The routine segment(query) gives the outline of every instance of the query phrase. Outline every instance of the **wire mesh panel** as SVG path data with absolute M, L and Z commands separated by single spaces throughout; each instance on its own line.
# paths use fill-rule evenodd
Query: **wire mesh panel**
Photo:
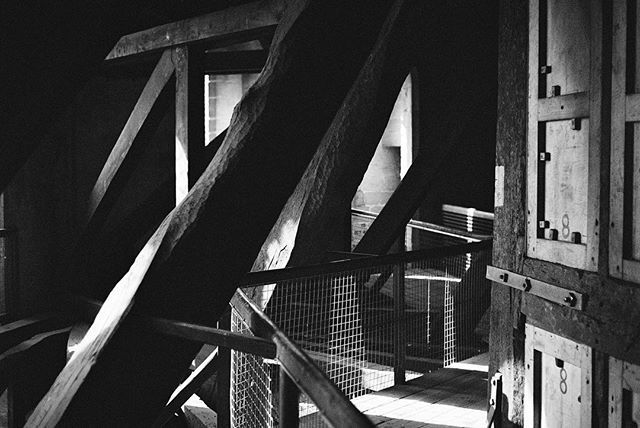
M 232 427 L 269 428 L 278 426 L 277 405 L 275 401 L 277 386 L 277 366 L 272 362 L 261 357 L 232 350 L 231 355 L 231 367 L 232 377 L 230 391 L 230 411 Z M 232 310 L 231 330 L 238 333 L 251 334 L 247 326 L 235 310 Z
M 355 270 L 283 280 L 275 284 L 248 287 L 246 291 L 257 302 L 266 302 L 265 313 L 283 332 L 299 345 L 349 399 L 394 386 L 394 365 L 402 358 L 407 380 L 485 351 L 487 346 L 476 337 L 473 331 L 489 304 L 490 286 L 483 276 L 491 254 L 489 249 L 445 257 L 432 257 L 409 262 L 400 262 L 402 269 L 391 265 L 371 266 Z M 232 408 L 232 426 L 277 426 L 277 369 L 262 359 L 233 352 L 232 402 L 239 400 Z M 324 426 L 316 406 L 302 393 L 299 408 L 302 426 Z M 235 331 L 243 332 L 247 329 L 239 319 L 231 325 Z M 393 288 L 402 286 L 405 292 L 398 294 Z M 397 343 L 403 344 L 404 352 L 399 352 Z M 402 295 L 401 303 L 393 297 Z M 404 339 L 398 342 L 398 334 Z

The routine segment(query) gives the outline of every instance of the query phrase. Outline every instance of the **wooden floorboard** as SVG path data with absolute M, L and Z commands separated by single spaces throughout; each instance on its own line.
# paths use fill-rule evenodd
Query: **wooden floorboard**
M 438 370 L 411 381 L 406 385 L 394 387 L 353 400 L 354 404 L 369 417 L 377 426 L 386 428 L 467 427 L 486 426 L 486 384 L 487 380 L 486 363 L 486 355 L 464 361 L 454 367 L 468 367 L 472 369 L 456 368 L 449 368 Z

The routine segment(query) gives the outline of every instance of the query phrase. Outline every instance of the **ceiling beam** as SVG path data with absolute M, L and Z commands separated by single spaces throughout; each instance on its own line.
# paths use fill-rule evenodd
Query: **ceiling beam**
M 236 43 L 241 41 L 252 40 L 272 31 L 279 21 L 287 4 L 287 0 L 262 0 L 229 8 L 204 15 L 160 26 L 134 33 L 121 37 L 105 59 L 110 60 L 153 51 L 188 43 L 222 41 L 226 43 Z

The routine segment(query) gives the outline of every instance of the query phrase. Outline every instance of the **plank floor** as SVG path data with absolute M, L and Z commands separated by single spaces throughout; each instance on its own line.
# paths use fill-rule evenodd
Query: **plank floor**
M 427 374 L 402 385 L 357 398 L 353 401 L 357 408 L 363 412 L 379 427 L 400 427 L 407 428 L 430 427 L 475 427 L 486 426 L 486 407 L 488 354 L 484 354 L 449 367 Z

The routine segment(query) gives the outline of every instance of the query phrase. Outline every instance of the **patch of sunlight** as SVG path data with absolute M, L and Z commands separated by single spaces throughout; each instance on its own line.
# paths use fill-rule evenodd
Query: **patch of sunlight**
M 486 418 L 486 412 L 482 410 L 470 409 L 463 407 L 446 404 L 432 403 L 428 403 L 415 399 L 406 398 L 401 400 L 403 406 L 386 411 L 382 408 L 377 409 L 375 408 L 365 412 L 368 415 L 379 416 L 406 421 L 422 423 L 442 424 L 454 427 L 465 427 L 474 426 L 482 423 Z
M 461 362 L 457 362 L 452 364 L 448 366 L 448 368 L 463 369 L 463 370 L 476 371 L 486 373 L 488 373 L 488 364 L 478 364 Z
M 451 277 L 452 276 L 430 275 L 425 275 L 415 274 L 413 275 L 406 275 L 404 279 L 426 280 L 434 280 L 443 281 L 454 282 L 458 283 L 461 282 L 461 278 Z

